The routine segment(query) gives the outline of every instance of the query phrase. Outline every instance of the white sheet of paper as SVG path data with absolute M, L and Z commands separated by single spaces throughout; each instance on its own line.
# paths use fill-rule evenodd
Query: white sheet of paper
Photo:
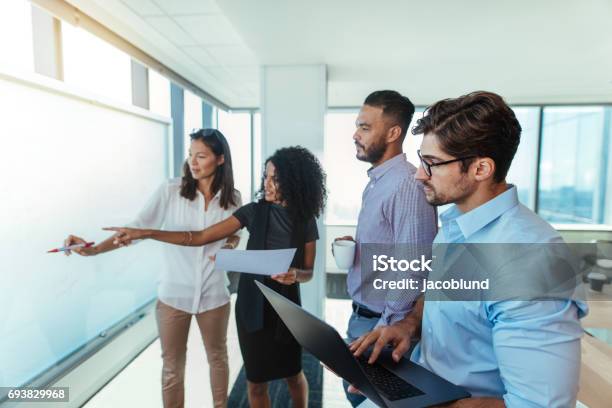
M 290 267 L 293 258 L 297 248 L 289 248 L 291 249 L 267 250 L 239 250 L 221 249 L 216 253 L 215 269 L 220 270 L 242 272 L 263 275 L 272 275 L 287 272 Z

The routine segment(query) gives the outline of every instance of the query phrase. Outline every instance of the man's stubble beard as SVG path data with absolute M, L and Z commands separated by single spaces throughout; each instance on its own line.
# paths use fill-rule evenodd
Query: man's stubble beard
M 356 145 L 362 148 L 363 152 L 364 152 L 362 157 L 357 152 L 356 157 L 359 161 L 364 161 L 370 163 L 374 163 L 379 161 L 384 155 L 387 149 L 387 145 L 381 139 L 380 143 L 376 143 L 371 145 L 368 149 L 365 149 L 364 146 L 355 142 Z
M 430 187 L 430 194 L 425 194 L 427 202 L 434 206 L 441 206 L 460 202 L 471 195 L 474 192 L 475 188 L 470 185 L 466 177 L 462 177 L 451 195 L 445 194 L 437 191 L 431 184 L 424 180 L 423 185 Z

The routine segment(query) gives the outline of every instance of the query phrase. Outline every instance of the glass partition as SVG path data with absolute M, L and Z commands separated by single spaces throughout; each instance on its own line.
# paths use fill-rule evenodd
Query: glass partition
M 247 111 L 243 112 L 228 112 L 218 109 L 218 128 L 225 136 L 230 147 L 232 156 L 235 186 L 240 192 L 242 196 L 243 203 L 247 203 L 253 200 L 253 193 L 251 184 L 252 180 L 252 159 L 251 152 L 252 148 L 251 129 L 251 113 Z
M 609 184 L 608 157 L 610 153 L 610 108 L 601 106 L 579 107 L 544 107 L 543 118 L 539 185 L 538 186 L 538 213 L 548 221 L 555 223 L 573 223 L 596 224 L 610 222 L 611 218 L 605 216 L 607 185 Z
M 3 113 L 2 134 L 0 141 L 0 177 L 4 193 L 0 202 L 0 311 L 0 387 L 18 386 L 28 383 L 42 373 L 53 369 L 61 371 L 62 362 L 91 341 L 105 336 L 108 329 L 156 297 L 156 267 L 161 261 L 157 244 L 148 242 L 94 257 L 64 256 L 60 253 L 46 253 L 53 248 L 60 247 L 68 234 L 75 234 L 97 243 L 110 235 L 101 227 L 124 225 L 133 219 L 154 191 L 169 176 L 169 123 L 127 112 L 118 107 L 96 104 L 59 86 L 49 89 L 40 84 L 0 79 L 0 109 Z
M 62 44 L 64 75 L 65 82 L 81 89 L 111 98 L 116 101 L 126 104 L 132 105 L 131 66 L 131 58 L 125 53 L 87 31 L 69 24 L 62 22 Z
M 32 24 L 32 6 L 30 2 L 25 0 L 2 0 L 0 3 L 0 67 L 4 66 L 26 72 L 34 72 L 34 64 Z

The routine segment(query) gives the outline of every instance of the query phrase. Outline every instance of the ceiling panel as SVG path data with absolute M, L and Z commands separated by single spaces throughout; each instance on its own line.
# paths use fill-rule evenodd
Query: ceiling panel
M 130 9 L 136 13 L 141 16 L 163 16 L 164 12 L 151 0 L 122 0 L 123 3 L 127 5 Z
M 146 17 L 145 20 L 158 31 L 176 45 L 179 46 L 184 46 L 197 45 L 197 42 L 173 20 L 167 17 Z
M 246 81 L 243 81 L 233 75 L 227 70 L 221 67 L 210 67 L 206 69 L 210 72 L 210 73 L 221 81 L 223 81 L 224 85 L 233 91 L 237 95 L 243 98 L 256 99 L 257 95 L 253 86 L 253 84 Z
M 190 56 L 200 65 L 205 67 L 210 66 L 219 66 L 219 63 L 215 60 L 213 58 L 210 54 L 205 47 L 199 46 L 191 46 L 187 47 L 182 47 L 183 51 Z
M 246 66 L 242 67 L 234 66 L 227 66 L 226 69 L 230 75 L 244 82 L 257 82 L 259 79 L 259 66 Z
M 219 80 L 229 84 L 230 83 L 235 82 L 235 78 L 227 72 L 227 70 L 221 67 L 207 67 L 207 71 L 211 73 L 213 76 Z
M 213 13 L 218 14 L 220 11 L 214 0 L 153 0 L 167 13 L 170 15 L 185 15 L 200 14 Z
M 174 17 L 174 20 L 197 41 L 200 45 L 223 44 L 243 44 L 241 39 L 223 15 L 196 15 L 192 16 L 184 16 Z
M 221 65 L 228 66 L 240 66 L 257 65 L 257 63 L 254 54 L 247 48 L 244 46 L 229 45 L 231 46 L 209 46 L 207 49 L 214 59 L 218 61 Z
M 258 81 L 251 81 L 243 83 L 246 87 L 251 93 L 254 99 L 257 99 L 259 95 L 260 86 L 260 82 Z

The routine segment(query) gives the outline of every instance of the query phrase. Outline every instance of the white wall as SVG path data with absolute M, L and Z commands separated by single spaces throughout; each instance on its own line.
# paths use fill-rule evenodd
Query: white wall
M 326 67 L 322 65 L 305 65 L 301 66 L 262 66 L 262 97 L 261 102 L 262 124 L 262 156 L 264 160 L 278 148 L 296 145 L 300 145 L 308 149 L 317 156 L 324 166 L 324 119 L 327 106 L 327 96 Z M 313 280 L 302 286 L 302 302 L 306 309 L 318 316 L 323 316 L 325 293 L 325 229 L 321 217 L 318 224 L 320 238 L 317 244 L 317 255 Z

